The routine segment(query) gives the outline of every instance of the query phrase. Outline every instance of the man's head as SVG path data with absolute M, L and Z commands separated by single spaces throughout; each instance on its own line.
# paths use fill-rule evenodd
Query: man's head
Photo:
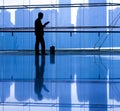
M 38 18 L 41 19 L 43 18 L 43 13 L 41 12 L 38 13 Z

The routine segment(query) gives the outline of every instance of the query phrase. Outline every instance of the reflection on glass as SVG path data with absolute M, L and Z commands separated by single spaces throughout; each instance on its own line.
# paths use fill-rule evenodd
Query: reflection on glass
M 39 66 L 39 55 L 35 55 L 35 65 L 36 71 L 35 84 L 34 89 L 37 96 L 39 100 L 42 100 L 43 99 L 43 95 L 41 93 L 42 87 L 46 92 L 50 92 L 49 91 L 44 84 L 44 76 L 45 62 L 45 55 L 41 55 L 41 63 Z

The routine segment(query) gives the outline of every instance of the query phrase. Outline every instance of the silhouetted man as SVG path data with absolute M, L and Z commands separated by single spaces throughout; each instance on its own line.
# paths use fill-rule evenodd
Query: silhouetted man
M 39 43 L 41 43 L 41 46 L 42 54 L 45 54 L 45 43 L 43 35 L 44 37 L 44 28 L 49 22 L 50 21 L 46 22 L 43 26 L 41 20 L 43 18 L 43 14 L 44 13 L 40 12 L 38 13 L 38 17 L 35 21 L 35 32 L 36 38 L 35 49 L 35 53 L 38 54 L 39 54 Z

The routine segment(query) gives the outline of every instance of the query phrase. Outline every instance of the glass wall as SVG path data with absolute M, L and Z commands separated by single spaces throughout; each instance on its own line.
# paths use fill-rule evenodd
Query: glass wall
M 49 49 L 50 46 L 53 45 L 57 48 L 55 49 L 64 48 L 83 48 L 110 47 L 118 47 L 120 46 L 119 29 L 120 22 L 119 18 L 120 18 L 119 8 L 120 8 L 119 4 L 119 0 L 85 0 L 67 0 L 63 1 L 59 0 L 45 0 L 47 1 L 39 0 L 20 0 L 22 1 L 16 0 L 17 1 L 9 0 L 0 0 L 0 50 L 34 50 L 35 37 L 34 32 L 34 22 L 38 15 L 38 12 L 42 12 L 44 13 L 44 17 L 41 23 L 45 23 L 46 21 L 50 21 L 50 23 L 45 29 L 45 36 L 44 34 L 46 45 L 46 49 Z

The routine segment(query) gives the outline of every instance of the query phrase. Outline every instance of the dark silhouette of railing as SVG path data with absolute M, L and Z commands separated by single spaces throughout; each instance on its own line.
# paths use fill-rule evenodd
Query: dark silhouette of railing
M 31 4 L 27 5 L 8 5 L 0 6 L 0 9 L 26 9 L 41 8 L 62 8 L 77 7 L 101 7 L 116 6 L 120 6 L 120 3 L 76 3 L 72 4 L 44 4 L 36 5 L 38 4 L 34 5 Z
M 63 27 L 47 27 L 45 28 L 45 32 L 57 32 L 55 33 L 60 32 L 84 32 L 82 33 L 86 32 L 84 33 L 89 32 L 89 33 L 92 32 L 90 33 L 96 32 L 94 33 L 98 32 L 100 33 L 101 32 L 108 32 L 113 33 L 111 32 L 117 33 L 118 32 L 119 34 L 120 30 L 120 26 L 75 26 L 77 27 L 71 26 L 65 26 Z M 5 28 L 0 28 L 0 32 L 34 32 L 34 27 L 3 27 Z

